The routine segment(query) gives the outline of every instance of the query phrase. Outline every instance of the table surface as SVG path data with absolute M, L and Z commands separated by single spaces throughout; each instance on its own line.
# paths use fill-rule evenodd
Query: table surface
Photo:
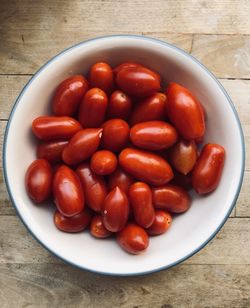
M 205 0 L 201 1 L 181 0 L 166 1 L 162 0 L 149 1 L 141 0 L 68 1 L 0 0 L 0 141 L 1 145 L 9 113 L 20 90 L 41 65 L 61 50 L 78 42 L 100 35 L 123 33 L 146 35 L 164 40 L 182 48 L 196 57 L 203 63 L 217 76 L 232 98 L 241 119 L 245 136 L 247 155 L 244 183 L 236 207 L 220 232 L 204 249 L 191 258 L 174 268 L 146 276 L 126 278 L 108 277 L 81 271 L 66 264 L 59 260 L 38 244 L 27 231 L 15 213 L 7 194 L 2 174 L 0 172 L 0 299 L 1 307 L 150 307 L 250 307 L 250 193 L 249 189 L 250 179 L 249 141 L 250 131 L 250 0 Z M 0 165 L 2 169 L 2 154 Z

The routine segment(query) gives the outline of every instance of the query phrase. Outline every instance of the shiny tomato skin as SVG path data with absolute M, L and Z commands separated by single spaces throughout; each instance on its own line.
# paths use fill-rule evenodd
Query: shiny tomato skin
M 120 89 L 129 95 L 141 97 L 149 96 L 160 90 L 160 81 L 158 75 L 152 71 L 146 68 L 142 67 L 132 67 L 120 70 L 116 78 L 116 82 Z
M 181 140 L 171 148 L 168 155 L 169 161 L 174 168 L 181 173 L 185 175 L 187 175 L 193 168 L 196 162 L 197 158 L 197 148 L 196 144 L 193 140 L 191 141 Z
M 113 152 L 105 150 L 101 150 L 96 152 L 92 155 L 90 165 L 92 170 L 95 174 L 102 175 L 108 175 L 114 172 L 117 166 L 117 159 Z
M 172 146 L 176 143 L 178 138 L 178 134 L 175 128 L 171 124 L 161 121 L 149 121 L 147 122 L 143 122 L 136 124 L 131 128 L 130 133 L 130 139 L 133 144 L 139 148 L 150 150 L 159 150 L 166 149 Z
M 57 163 L 62 161 L 62 153 L 65 147 L 67 146 L 68 142 L 67 140 L 53 140 L 55 141 L 51 141 L 41 142 L 37 147 L 37 157 L 45 159 L 51 163 Z
M 44 201 L 49 197 L 51 193 L 51 189 L 53 174 L 52 168 L 51 167 L 47 160 L 43 159 L 36 159 L 31 163 L 26 172 L 25 179 L 25 184 L 27 193 L 30 198 L 36 203 L 40 203 Z
M 73 118 L 65 116 L 61 117 L 51 116 L 41 116 L 32 121 L 32 130 L 35 136 L 39 139 L 46 141 L 64 139 L 69 139 L 76 133 L 80 130 L 82 129 L 82 127 L 78 121 Z
M 141 122 L 163 120 L 165 119 L 166 109 L 166 104 L 167 98 L 165 94 L 158 92 L 136 104 L 131 115 L 130 120 L 130 124 L 133 125 Z
M 151 185 L 161 185 L 165 184 L 170 181 L 173 177 L 173 172 L 171 167 L 165 159 L 158 155 L 153 153 L 142 150 L 131 148 L 126 148 L 120 153 L 119 158 L 119 162 L 121 167 L 128 173 L 137 179 Z
M 105 228 L 103 221 L 103 219 L 101 215 L 97 215 L 92 218 L 90 226 L 90 231 L 91 235 L 97 238 L 106 238 L 112 235 L 112 232 L 111 232 Z
M 191 203 L 191 199 L 189 195 L 183 188 L 170 184 L 166 185 L 152 188 L 153 203 L 155 207 L 155 208 L 160 209 L 166 210 L 172 213 L 182 213 L 186 211 L 190 208 Z
M 141 182 L 137 182 L 133 184 L 132 184 L 129 189 L 129 198 L 131 206 L 132 206 L 134 218 L 137 224 L 142 227 L 144 228 L 148 228 L 153 224 L 155 217 L 155 213 L 152 201 L 152 193 L 150 187 L 145 183 Z
M 91 169 L 89 163 L 86 162 L 81 164 L 77 167 L 76 172 L 78 176 L 80 179 L 83 189 L 85 197 L 85 201 L 88 206 L 89 207 L 96 212 L 101 212 L 102 206 L 103 203 L 107 195 L 107 189 L 105 181 L 103 177 L 95 174 Z
M 92 215 L 91 215 L 90 211 L 86 208 L 81 212 L 71 217 L 67 217 L 63 216 L 57 209 L 54 215 L 54 222 L 57 228 L 61 231 L 72 233 L 74 233 L 82 231 L 87 228 L 90 223 Z
M 115 187 L 106 197 L 103 206 L 102 211 L 103 221 L 105 228 L 112 232 L 117 232 L 123 229 L 125 226 L 127 222 L 129 213 L 129 203 L 128 199 L 126 195 L 119 187 Z
M 105 92 L 102 90 L 98 88 L 91 88 L 91 89 L 87 91 L 80 105 L 79 114 L 78 113 L 78 118 L 83 127 L 88 128 L 99 128 L 102 124 L 104 121 L 108 104 L 108 98 Z
M 115 188 L 117 186 L 123 191 L 127 194 L 130 186 L 135 182 L 135 179 L 119 167 L 117 167 L 115 171 L 111 174 L 109 175 L 108 182 L 108 186 L 109 190 L 111 190 Z
M 58 116 L 72 116 L 77 110 L 82 99 L 84 95 L 88 89 L 88 83 L 86 79 L 81 75 L 76 75 L 71 77 L 70 77 L 60 83 L 56 90 L 55 94 L 52 100 L 52 105 L 53 113 Z
M 70 140 L 68 144 L 64 149 L 62 154 L 63 160 L 66 164 L 71 165 L 75 165 L 89 158 L 98 148 L 100 144 L 102 135 L 102 129 L 100 128 L 88 128 L 80 131 L 75 134 Z
M 71 217 L 78 214 L 84 210 L 85 200 L 83 191 L 80 180 L 76 173 L 71 169 L 65 165 L 61 165 L 57 170 L 54 176 L 53 183 L 53 189 L 54 201 L 56 205 L 58 210 L 62 215 L 67 217 Z
M 203 148 L 195 166 L 192 173 L 192 185 L 196 192 L 200 194 L 206 194 L 211 192 L 215 190 L 219 184 L 223 169 L 224 165 L 225 157 L 225 149 L 221 146 L 217 144 L 206 144 Z
M 128 223 L 125 228 L 118 233 L 117 237 L 117 241 L 121 247 L 122 248 L 127 252 L 133 254 L 138 254 L 146 250 L 149 244 L 149 238 L 147 232 L 141 227 L 133 223 Z
M 113 119 L 106 121 L 102 126 L 103 130 L 102 139 L 102 148 L 113 152 L 119 152 L 125 147 L 126 147 L 129 140 L 129 135 L 130 129 L 128 125 L 124 120 L 120 119 Z
M 143 67 L 143 65 L 139 63 L 135 62 L 124 62 L 114 68 L 113 71 L 115 78 L 119 72 L 123 69 L 130 68 L 139 67 Z
M 205 132 L 205 125 L 204 112 L 203 112 L 199 102 L 192 94 L 189 90 L 176 83 L 170 83 L 167 89 L 167 113 L 170 120 L 176 128 L 182 137 L 187 140 L 193 140 L 199 138 L 203 136 Z
M 132 106 L 132 99 L 125 93 L 120 90 L 115 90 L 112 94 L 109 101 L 107 115 L 108 118 L 115 118 L 120 119 L 127 120 L 131 112 Z
M 113 89 L 113 81 L 114 83 L 113 71 L 109 64 L 108 64 L 104 62 L 98 62 L 91 66 L 89 76 L 90 84 L 92 88 L 99 88 L 108 93 Z
M 149 235 L 159 235 L 165 233 L 171 226 L 172 222 L 172 218 L 171 214 L 166 211 L 158 210 L 156 210 L 155 213 L 155 218 L 152 225 L 146 230 Z

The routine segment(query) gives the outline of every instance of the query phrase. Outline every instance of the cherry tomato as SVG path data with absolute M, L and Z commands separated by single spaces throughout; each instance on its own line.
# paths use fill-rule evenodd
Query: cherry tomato
M 94 87 L 99 88 L 108 93 L 113 89 L 113 71 L 109 64 L 102 62 L 98 62 L 91 66 L 90 73 L 90 78 L 89 76 L 91 86 L 92 88 Z
M 98 88 L 93 88 L 89 90 L 88 90 L 83 99 L 80 105 L 79 115 L 78 115 L 80 123 L 85 127 L 96 128 L 100 127 L 104 121 L 107 107 L 108 103 L 108 98 L 104 91 Z
M 152 193 L 150 187 L 146 184 L 142 182 L 137 182 L 133 184 L 132 184 L 129 189 L 129 199 L 132 207 L 135 220 L 138 225 L 144 228 L 147 228 L 151 226 L 155 218 L 155 213 L 154 208 L 152 202 Z
M 100 212 L 101 210 L 102 205 L 107 194 L 107 189 L 105 181 L 103 177 L 98 175 L 94 174 L 90 167 L 89 163 L 82 163 L 77 167 L 76 172 L 80 179 L 83 189 L 85 197 L 86 203 L 91 209 L 97 212 Z
M 155 73 L 147 68 L 141 67 L 131 67 L 129 68 L 123 69 L 118 72 L 116 79 L 118 85 L 126 94 L 134 96 L 143 97 L 151 95 L 160 90 L 160 83 L 159 76 Z
M 124 228 L 127 222 L 129 213 L 129 203 L 128 199 L 126 195 L 119 187 L 115 187 L 107 196 L 105 199 L 103 206 L 102 213 L 103 217 L 103 221 L 105 228 L 112 232 L 117 232 Z
M 145 250 L 148 247 L 149 243 L 149 239 L 148 235 L 145 230 L 141 227 L 133 223 L 130 223 L 126 225 L 126 226 L 123 230 L 119 232 L 117 236 L 117 240 L 120 246 L 127 252 L 133 254 L 138 254 Z
M 109 190 L 111 190 L 115 188 L 117 186 L 123 191 L 127 194 L 130 186 L 135 180 L 130 175 L 125 172 L 119 167 L 115 170 L 115 172 L 110 175 L 108 179 L 108 184 Z
M 115 155 L 111 152 L 106 150 L 101 150 L 94 153 L 91 159 L 91 168 L 93 172 L 99 175 L 108 175 L 115 171 L 117 164 L 117 159 Z
M 92 218 L 90 226 L 90 232 L 94 237 L 99 238 L 106 238 L 112 235 L 112 232 L 111 232 L 105 228 L 103 221 L 103 219 L 101 215 L 97 215 Z
M 181 173 L 185 175 L 187 175 L 193 168 L 196 162 L 197 158 L 197 149 L 196 145 L 194 141 L 189 141 L 181 140 L 171 148 L 169 154 L 168 158 L 173 167 Z
M 193 96 L 189 90 L 175 83 L 170 83 L 167 90 L 168 103 L 167 104 L 167 112 L 170 119 L 180 134 L 184 139 L 190 140 L 202 137 L 205 132 L 205 123 L 204 114 L 201 109 L 199 101 Z
M 91 214 L 89 210 L 87 209 L 83 209 L 85 210 L 71 217 L 66 217 L 62 215 L 59 211 L 56 211 L 54 215 L 54 222 L 57 228 L 62 231 L 67 232 L 73 233 L 82 231 L 87 228 L 90 222 L 91 218 Z
M 185 190 L 190 190 L 194 187 L 192 187 L 191 173 L 190 173 L 186 175 L 183 174 L 178 172 L 179 171 L 174 170 L 174 177 L 170 183 L 171 184 L 182 187 Z
M 73 170 L 66 166 L 62 164 L 57 170 L 54 177 L 53 184 L 53 188 L 54 200 L 58 210 L 62 215 L 67 217 L 71 217 L 78 214 L 83 211 L 84 207 L 84 195 L 81 184 L 80 180 L 77 175 Z
M 100 128 L 87 128 L 89 129 L 84 129 L 76 133 L 70 140 L 69 144 L 64 148 L 62 156 L 64 162 L 70 165 L 74 165 L 79 163 L 87 159 L 96 151 L 99 146 L 101 139 L 102 133 L 102 129 Z
M 37 159 L 31 163 L 26 172 L 25 179 L 25 184 L 27 193 L 32 200 L 36 203 L 40 203 L 44 201 L 50 196 L 51 192 L 51 187 L 53 174 L 52 169 L 50 165 L 47 160 L 43 159 Z
M 103 130 L 102 141 L 102 146 L 103 148 L 114 152 L 118 152 L 122 150 L 127 144 L 129 140 L 129 132 L 130 130 L 128 124 L 124 120 L 120 119 L 113 119 L 106 121 L 102 126 Z
M 69 139 L 82 128 L 79 122 L 73 118 L 69 117 L 41 116 L 37 118 L 32 122 L 32 130 L 36 137 L 45 141 L 61 139 Z
M 152 185 L 161 185 L 165 184 L 170 181 L 173 177 L 173 172 L 171 167 L 166 160 L 165 160 L 160 156 L 153 153 L 141 150 L 130 148 L 126 148 L 120 153 L 119 158 L 119 162 L 121 166 L 125 171 L 133 176 L 137 179 Z
M 182 188 L 174 185 L 169 184 L 167 185 L 161 186 L 153 188 L 152 187 L 153 203 L 155 207 L 156 208 L 163 209 L 171 212 L 172 213 L 180 213 L 184 212 L 188 210 L 191 204 L 191 199 L 188 193 Z
M 217 144 L 206 144 L 203 148 L 201 153 L 193 170 L 192 175 L 192 184 L 197 193 L 201 194 L 205 194 L 211 192 L 216 189 L 219 183 L 223 169 L 224 165 L 225 157 L 225 149 L 221 146 Z
M 165 233 L 170 227 L 172 223 L 172 216 L 168 212 L 160 210 L 156 210 L 155 213 L 155 218 L 153 224 L 145 231 L 147 231 L 149 235 L 159 235 Z
M 53 141 L 49 141 L 40 143 L 37 148 L 37 156 L 38 158 L 42 158 L 47 160 L 51 163 L 57 163 L 61 161 L 62 159 L 62 153 L 64 148 L 65 148 L 68 143 L 68 141 L 64 140 L 57 140 Z
M 132 106 L 132 101 L 130 97 L 126 94 L 123 92 L 119 90 L 117 90 L 113 92 L 110 98 L 108 108 L 107 115 L 108 113 L 108 118 L 118 118 L 122 119 L 127 120 L 130 114 Z
M 76 112 L 81 101 L 85 93 L 88 89 L 88 82 L 83 76 L 79 75 L 75 75 L 67 79 L 60 83 L 56 90 L 55 94 L 52 100 L 52 105 L 53 113 L 58 116 L 72 116 Z
M 119 72 L 123 69 L 130 68 L 139 67 L 143 67 L 143 65 L 139 63 L 133 62 L 126 62 L 122 63 L 114 68 L 113 71 L 115 78 Z
M 130 120 L 130 124 L 133 125 L 141 122 L 152 121 L 160 120 L 164 120 L 165 116 L 166 102 L 167 98 L 165 94 L 161 93 L 156 93 L 142 101 L 136 105 L 131 115 Z
M 130 135 L 130 139 L 134 145 L 138 146 L 137 147 L 149 150 L 160 150 L 168 148 L 175 144 L 177 142 L 178 136 L 176 129 L 172 125 L 162 121 L 151 121 L 147 122 L 143 122 L 136 124 L 131 128 Z

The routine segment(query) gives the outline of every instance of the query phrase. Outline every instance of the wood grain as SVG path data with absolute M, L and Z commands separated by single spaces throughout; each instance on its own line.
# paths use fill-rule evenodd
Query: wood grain
M 250 197 L 250 172 L 245 172 L 244 177 L 243 183 L 242 187 L 241 192 L 238 199 L 235 215 L 238 217 L 250 217 L 250 201 L 249 203 Z
M 1 4 L 4 9 L 0 10 L 1 29 L 7 30 L 10 29 L 23 29 L 44 30 L 53 29 L 56 37 L 62 29 L 67 28 L 86 33 L 103 31 L 104 27 L 107 32 L 117 31 L 121 33 L 135 31 L 137 32 L 150 31 L 176 33 L 177 29 L 181 33 L 197 33 L 230 34 L 250 34 L 250 9 L 248 0 L 235 1 L 237 0 L 198 1 L 188 0 L 184 1 L 180 0 L 157 0 L 153 1 L 143 0 L 131 0 L 123 1 L 109 0 L 105 1 L 95 0 L 86 0 L 62 1 L 58 0 L 52 1 L 39 1 L 25 0 L 21 2 L 17 0 L 14 1 L 2 0 Z
M 250 218 L 229 218 L 227 222 L 222 229 L 217 235 L 204 249 L 194 256 L 186 261 L 187 264 L 241 264 L 250 265 L 250 243 L 246 235 L 250 233 Z M 0 216 L 0 263 L 61 263 L 61 261 L 52 255 L 35 241 L 22 224 L 18 217 L 14 216 Z
M 193 307 L 226 308 L 230 307 L 239 308 L 249 307 L 250 295 L 250 266 L 240 265 L 181 265 L 165 271 L 141 277 L 107 277 L 79 270 L 64 264 L 53 265 L 49 264 L 11 264 L 0 266 L 0 300 L 2 308 L 15 307 L 93 307 L 99 308 L 120 307 L 128 308 L 132 307 L 181 308 Z

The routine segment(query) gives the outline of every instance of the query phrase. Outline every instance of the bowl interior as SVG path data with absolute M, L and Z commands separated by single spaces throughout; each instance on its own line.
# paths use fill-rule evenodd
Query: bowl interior
M 240 187 L 244 158 L 243 142 L 239 121 L 224 91 L 214 78 L 197 62 L 188 55 L 174 47 L 155 40 L 125 36 L 123 37 L 107 37 L 89 41 L 76 46 L 64 52 L 45 65 L 28 84 L 20 96 L 10 119 L 5 145 L 4 160 L 5 173 L 10 194 L 17 209 L 24 222 L 39 241 L 56 254 L 66 260 L 80 267 L 95 271 L 112 274 L 138 274 L 152 271 L 175 264 L 195 252 L 210 239 L 229 215 Z M 205 197 L 194 195 L 191 209 L 186 213 L 179 216 L 174 219 L 172 228 L 164 235 L 152 238 L 149 249 L 143 254 L 136 256 L 129 255 L 119 248 L 114 239 L 98 240 L 90 236 L 88 232 L 76 234 L 68 234 L 60 232 L 54 226 L 52 216 L 54 209 L 53 205 L 48 203 L 43 206 L 36 206 L 30 201 L 25 192 L 24 179 L 26 169 L 35 157 L 35 141 L 31 133 L 31 122 L 36 117 L 50 112 L 50 100 L 57 85 L 68 76 L 75 74 L 86 74 L 92 63 L 99 61 L 106 61 L 112 65 L 129 60 L 141 62 L 160 73 L 165 84 L 169 81 L 174 81 L 188 87 L 198 98 L 203 104 L 207 113 L 207 130 L 205 142 L 219 143 L 226 148 L 226 162 L 220 185 L 216 191 Z

